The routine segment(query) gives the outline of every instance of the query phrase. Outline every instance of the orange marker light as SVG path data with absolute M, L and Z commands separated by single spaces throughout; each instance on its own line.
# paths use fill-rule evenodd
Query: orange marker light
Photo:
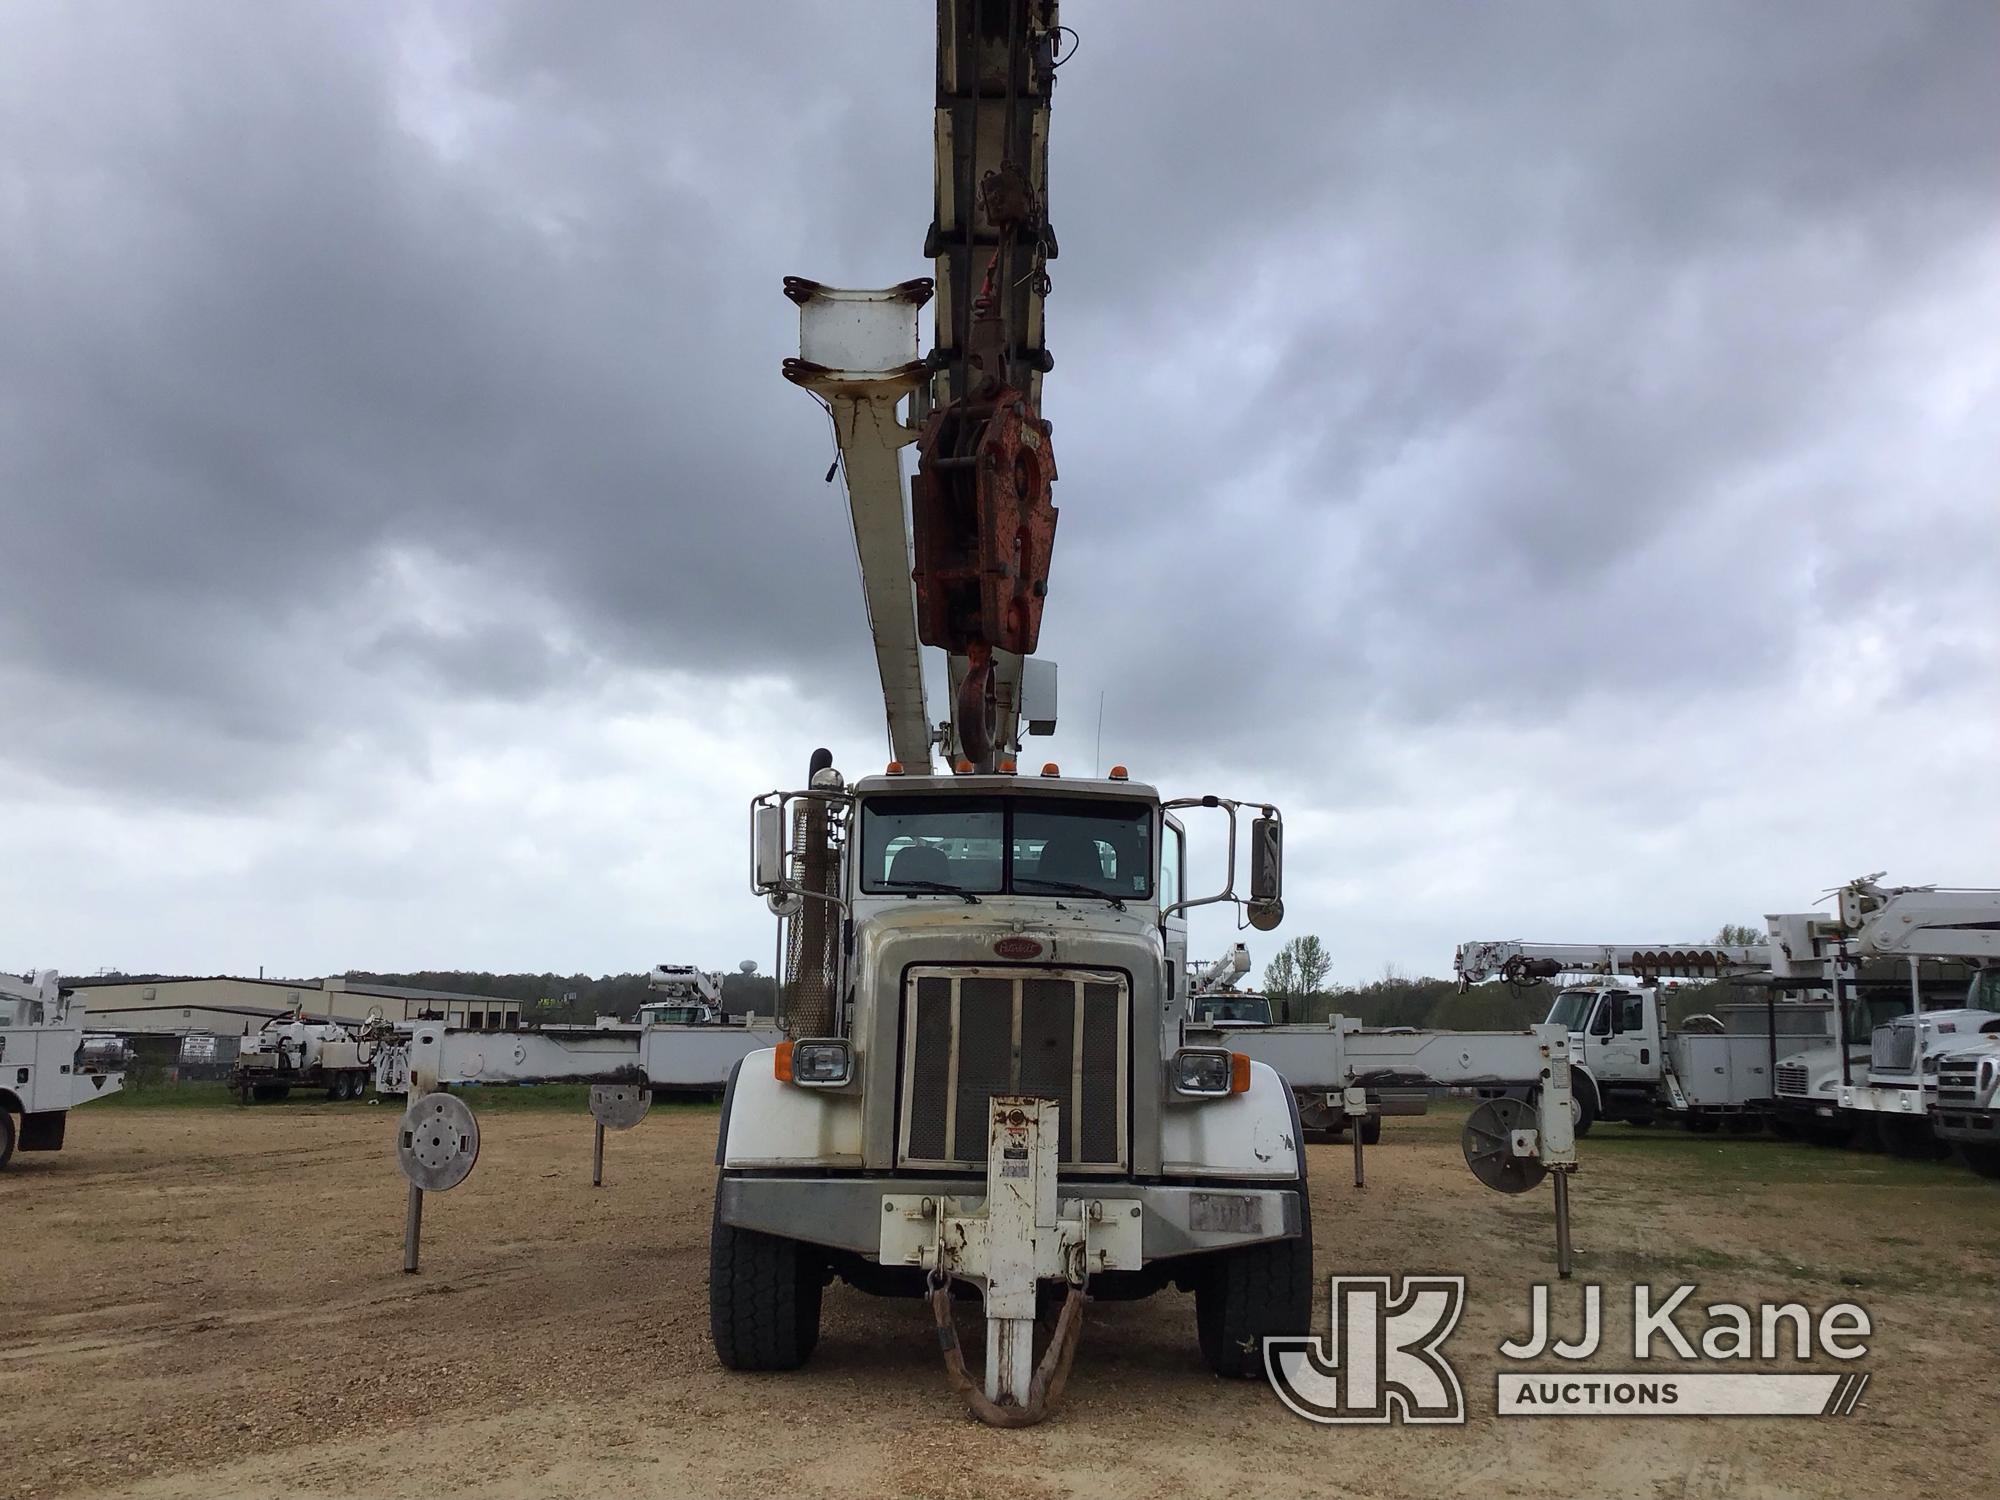
M 1043 765 L 1041 775 L 1045 777 L 1056 777 L 1061 775 L 1058 763 L 1050 762 Z
M 790 1039 L 778 1043 L 774 1053 L 774 1074 L 777 1081 L 788 1082 L 793 1081 L 793 1043 Z
M 954 770 L 958 774 L 972 774 L 975 768 L 971 760 L 961 758 L 955 764 Z
M 1109 773 L 1109 779 L 1116 781 L 1122 781 L 1127 780 L 1129 774 L 1127 768 L 1122 764 L 1113 766 Z
M 1232 1094 L 1246 1093 L 1250 1088 L 1251 1060 L 1246 1054 L 1231 1053 L 1231 1083 L 1230 1090 Z M 787 1071 L 784 1076 L 789 1077 L 789 1050 L 785 1055 Z M 784 1044 L 788 1050 L 790 1044 Z
M 886 766 L 886 774 L 893 775 L 898 775 L 903 774 L 904 768 L 901 762 L 896 760 L 890 760 Z
M 998 762 L 998 771 L 1003 774 L 1016 774 L 1017 764 L 1014 759 L 1004 759 Z

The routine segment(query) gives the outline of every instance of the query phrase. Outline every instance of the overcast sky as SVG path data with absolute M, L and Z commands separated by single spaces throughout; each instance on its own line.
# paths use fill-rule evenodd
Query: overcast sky
M 1989 4 L 1069 4 L 1082 43 L 1055 96 L 1049 208 L 1062 245 L 1048 308 L 1061 529 L 1041 645 L 1061 663 L 1065 768 L 1115 759 L 1169 791 L 1275 798 L 1288 814 L 1288 923 L 1274 937 L 1319 932 L 1344 979 L 1445 971 L 1460 938 L 1675 940 L 1785 909 L 1868 870 L 1905 882 L 2000 883 L 2000 10 Z M 879 769 L 887 747 L 825 416 L 777 373 L 797 334 L 784 274 L 868 287 L 928 273 L 932 5 L 16 2 L 0 60 L 0 691 L 0 964 L 208 973 L 445 967 L 606 971 L 771 957 L 771 922 L 746 888 L 746 804 L 828 744 L 850 774 Z

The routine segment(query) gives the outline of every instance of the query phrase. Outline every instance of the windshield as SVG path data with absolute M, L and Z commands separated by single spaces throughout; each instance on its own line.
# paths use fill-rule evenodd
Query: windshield
M 1249 1022 L 1269 1024 L 1271 1020 L 1270 1002 L 1262 997 L 1201 997 L 1196 1000 L 1196 1015 L 1199 1020 Z
M 863 802 L 861 825 L 861 887 L 866 892 L 1065 895 L 1124 900 L 1148 900 L 1152 890 L 1154 811 L 1150 804 L 1049 797 L 877 796 Z
M 1545 1024 L 1561 1025 L 1568 1031 L 1581 1032 L 1592 1001 L 1596 998 L 1597 992 L 1592 990 L 1571 990 L 1559 995 L 1552 1005 Z
M 702 1011 L 698 1006 L 648 1006 L 641 1009 L 641 1016 L 647 1023 L 655 1025 L 675 1025 L 696 1023 L 701 1019 Z

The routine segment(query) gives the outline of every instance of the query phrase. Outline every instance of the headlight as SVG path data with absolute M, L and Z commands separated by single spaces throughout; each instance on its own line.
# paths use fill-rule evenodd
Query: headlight
M 1173 1056 L 1171 1074 L 1176 1092 L 1185 1096 L 1201 1098 L 1220 1097 L 1247 1091 L 1249 1084 L 1249 1059 L 1246 1055 L 1213 1048 L 1184 1048 Z
M 780 1044 L 776 1061 L 779 1079 L 805 1086 L 830 1087 L 845 1085 L 853 1075 L 853 1053 L 848 1041 L 839 1039 L 813 1039 Z

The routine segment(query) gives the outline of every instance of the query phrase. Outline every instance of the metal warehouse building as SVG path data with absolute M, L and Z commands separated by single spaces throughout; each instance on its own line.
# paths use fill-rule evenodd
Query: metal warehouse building
M 87 1006 L 90 1028 L 130 1033 L 179 1034 L 200 1033 L 239 1034 L 302 1008 L 309 1020 L 362 1021 L 375 1009 L 390 1021 L 441 1019 L 458 1026 L 496 1029 L 519 1022 L 519 1000 L 354 982 L 338 977 L 292 981 L 214 975 L 206 978 L 82 979 L 67 982 Z

